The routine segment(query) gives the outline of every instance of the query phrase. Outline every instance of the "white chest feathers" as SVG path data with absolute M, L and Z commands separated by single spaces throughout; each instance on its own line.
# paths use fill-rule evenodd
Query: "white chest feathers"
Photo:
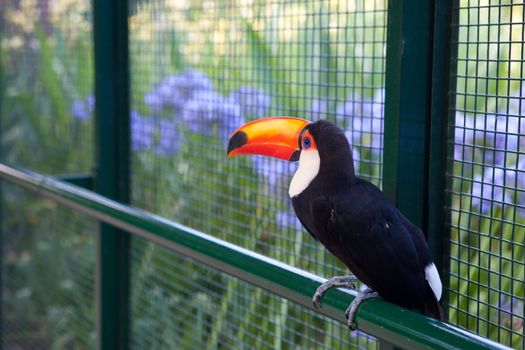
M 300 155 L 299 162 L 299 166 L 292 179 L 289 189 L 289 196 L 294 197 L 298 195 L 303 192 L 317 175 L 319 171 L 320 163 L 320 159 L 319 154 L 317 150 L 303 150 Z

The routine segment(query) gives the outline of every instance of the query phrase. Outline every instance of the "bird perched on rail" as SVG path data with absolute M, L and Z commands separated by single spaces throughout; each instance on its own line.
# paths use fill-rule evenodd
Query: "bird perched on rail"
M 332 123 L 322 120 L 311 123 L 303 119 L 287 117 L 270 117 L 249 122 L 235 131 L 230 138 L 227 152 L 229 157 L 241 154 L 255 154 L 273 157 L 289 161 L 299 161 L 299 166 L 290 184 L 289 192 L 296 215 L 309 233 L 347 266 L 354 276 L 338 276 L 327 281 L 318 288 L 313 297 L 314 306 L 318 308 L 323 295 L 329 288 L 338 287 L 355 288 L 353 283 L 359 280 L 369 288 L 359 292 L 346 311 L 349 327 L 355 330 L 354 316 L 359 304 L 364 300 L 379 296 L 385 300 L 442 320 L 442 312 L 439 303 L 442 292 L 441 280 L 432 259 L 422 231 L 408 220 L 386 197 L 376 186 L 355 176 L 352 153 L 349 143 L 341 129 Z

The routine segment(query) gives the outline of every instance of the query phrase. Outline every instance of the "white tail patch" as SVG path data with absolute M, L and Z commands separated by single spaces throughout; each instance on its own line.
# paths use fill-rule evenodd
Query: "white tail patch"
M 438 301 L 441 299 L 442 291 L 442 285 L 440 277 L 436 267 L 434 263 L 431 263 L 425 267 L 425 277 Z
M 289 189 L 289 196 L 294 197 L 298 195 L 303 192 L 317 175 L 319 171 L 320 165 L 320 159 L 319 154 L 317 150 L 311 149 L 313 150 L 305 150 L 301 151 L 299 162 L 299 166 L 296 172 L 291 181 Z

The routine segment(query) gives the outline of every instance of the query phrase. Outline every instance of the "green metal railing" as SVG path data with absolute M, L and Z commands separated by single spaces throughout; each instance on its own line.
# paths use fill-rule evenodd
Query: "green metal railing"
M 312 292 L 324 281 L 322 278 L 194 230 L 141 210 L 127 206 L 92 192 L 53 178 L 1 163 L 0 168 L 0 179 L 21 186 L 47 198 L 84 213 L 104 223 L 121 230 L 119 234 L 127 232 L 189 257 L 210 266 L 309 308 L 313 308 L 311 301 Z M 461 349 L 505 349 L 505 346 L 467 332 L 458 328 L 426 317 L 380 300 L 372 300 L 363 304 L 358 310 L 356 321 L 359 328 L 379 338 L 404 348 Z M 356 294 L 336 289 L 325 296 L 323 308 L 318 312 L 346 324 L 343 312 Z

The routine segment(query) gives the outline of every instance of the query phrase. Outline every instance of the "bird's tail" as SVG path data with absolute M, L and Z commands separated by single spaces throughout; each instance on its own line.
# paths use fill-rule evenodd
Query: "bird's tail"
M 434 293 L 428 284 L 427 283 L 427 287 L 425 303 L 425 314 L 437 320 L 442 321 L 444 320 L 442 307 L 441 306 L 436 298 Z

